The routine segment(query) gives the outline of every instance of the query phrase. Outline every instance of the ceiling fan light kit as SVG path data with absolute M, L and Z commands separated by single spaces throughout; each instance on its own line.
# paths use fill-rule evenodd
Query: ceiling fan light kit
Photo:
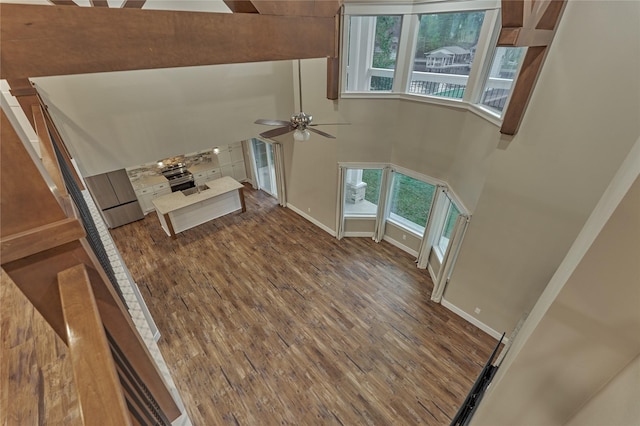
M 294 140 L 299 141 L 308 141 L 312 132 L 325 137 L 335 139 L 335 136 L 319 130 L 311 128 L 311 126 L 317 126 L 323 124 L 312 124 L 313 117 L 302 111 L 302 80 L 300 60 L 298 60 L 298 65 L 300 106 L 301 112 L 292 115 L 290 121 L 267 119 L 258 119 L 254 123 L 272 126 L 281 126 L 274 129 L 260 133 L 260 136 L 264 138 L 270 138 L 288 133 L 293 131 Z M 327 123 L 324 125 L 333 125 L 348 124 L 350 123 Z
M 296 129 L 293 134 L 294 140 L 299 141 L 308 141 L 310 137 L 311 133 L 308 129 L 300 130 Z

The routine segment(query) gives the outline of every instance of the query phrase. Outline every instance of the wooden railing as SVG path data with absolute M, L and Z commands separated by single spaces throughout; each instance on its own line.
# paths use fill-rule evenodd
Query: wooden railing
M 130 424 L 167 424 L 179 416 L 180 412 L 145 344 L 138 333 L 126 308 L 87 240 L 83 223 L 65 187 L 65 183 L 50 135 L 58 135 L 46 110 L 40 105 L 38 96 L 25 87 L 16 91 L 21 105 L 39 135 L 42 160 L 35 157 L 18 135 L 16 121 L 2 109 L 0 125 L 0 196 L 0 263 L 6 273 L 70 349 L 76 386 L 85 424 L 115 425 Z M 65 147 L 56 147 L 66 163 L 69 159 Z
M 76 386 L 78 393 L 83 422 L 90 425 L 131 425 L 131 421 L 106 336 L 91 287 L 88 274 L 84 265 L 81 264 L 58 273 L 58 284 L 61 304 L 67 332 L 66 340 L 70 354 Z

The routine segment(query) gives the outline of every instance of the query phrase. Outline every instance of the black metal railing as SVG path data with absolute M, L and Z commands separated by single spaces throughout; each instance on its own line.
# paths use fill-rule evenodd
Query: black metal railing
M 120 289 L 109 258 L 106 252 L 96 225 L 93 219 L 89 208 L 80 189 L 77 184 L 70 169 L 61 153 L 57 142 L 51 132 L 50 135 L 66 188 L 79 212 L 81 221 L 87 235 L 87 240 L 113 287 L 123 303 L 127 306 L 126 302 Z

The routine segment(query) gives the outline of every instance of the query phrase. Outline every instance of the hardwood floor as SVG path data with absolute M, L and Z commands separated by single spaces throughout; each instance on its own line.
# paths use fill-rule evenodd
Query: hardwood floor
M 415 267 L 414 258 L 385 242 L 377 244 L 368 238 L 347 238 L 339 241 L 290 210 L 279 207 L 271 197 L 246 187 L 247 213 L 235 213 L 179 234 L 176 241 L 165 236 L 154 213 L 147 216 L 144 220 L 112 230 L 112 234 L 163 335 L 158 343 L 180 391 L 194 425 L 235 424 L 249 425 L 264 424 L 417 424 L 440 425 L 449 423 L 495 345 L 495 340 L 428 298 L 433 286 L 426 272 Z

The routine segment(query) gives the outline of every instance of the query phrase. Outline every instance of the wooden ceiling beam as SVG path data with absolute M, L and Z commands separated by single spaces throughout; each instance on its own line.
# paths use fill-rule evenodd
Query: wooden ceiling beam
M 103 7 L 108 8 L 109 6 L 108 1 L 106 0 L 90 0 L 90 2 L 91 6 L 96 7 Z
M 528 47 L 527 52 L 523 60 L 511 97 L 509 104 L 503 116 L 503 120 L 500 132 L 507 135 L 514 135 L 518 130 L 542 67 L 546 54 L 555 34 L 566 0 L 502 0 L 502 26 L 497 45 L 511 47 Z
M 224 0 L 224 2 L 229 9 L 234 13 L 258 13 L 258 11 L 251 0 Z
M 124 8 L 128 8 L 141 9 L 144 5 L 146 2 L 146 0 L 125 0 L 122 5 L 121 7 Z
M 70 8 L 17 4 L 3 4 L 0 19 L 0 77 L 5 79 L 115 71 L 282 60 L 329 57 L 334 56 L 338 45 L 335 17 L 278 16 L 251 14 L 226 14 L 108 8 Z
M 342 4 L 342 0 L 256 0 L 252 3 L 261 15 L 286 15 L 305 16 L 328 17 L 334 17 L 338 12 Z
M 72 0 L 48 0 L 53 4 L 59 6 L 79 6 Z

